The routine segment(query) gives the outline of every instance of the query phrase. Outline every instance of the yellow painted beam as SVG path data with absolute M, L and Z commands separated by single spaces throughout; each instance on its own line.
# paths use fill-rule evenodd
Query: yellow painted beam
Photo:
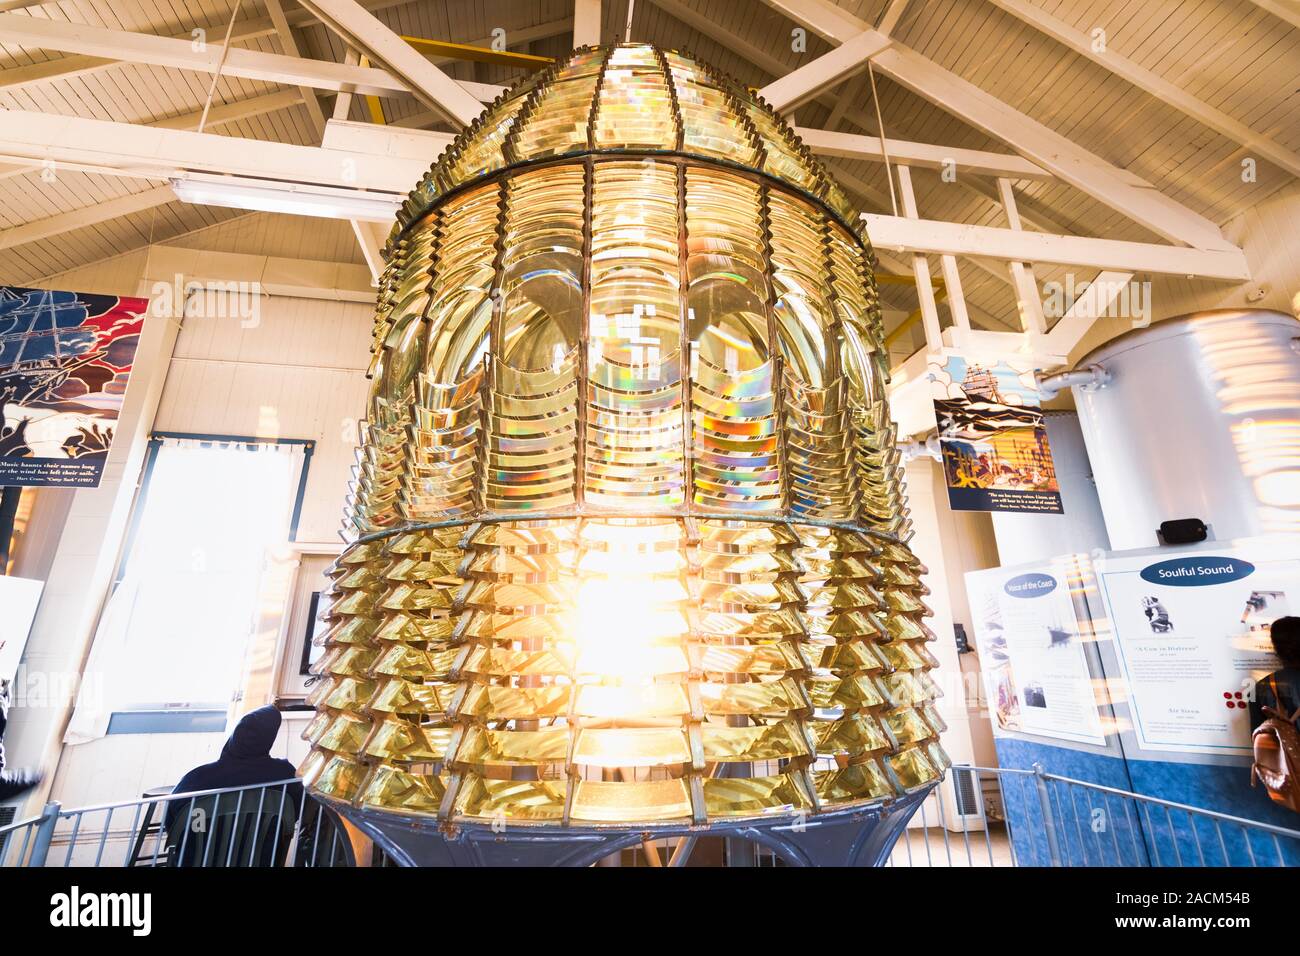
M 912 286 L 916 284 L 916 279 L 912 274 L 898 275 L 889 273 L 877 272 L 875 278 L 878 284 L 905 285 Z M 932 287 L 937 290 L 943 287 L 942 280 L 932 278 L 931 283 Z
M 374 95 L 366 95 L 364 98 L 366 103 L 371 122 L 381 125 L 386 125 L 387 121 L 384 112 L 380 98 Z M 362 54 L 359 59 L 359 65 L 365 67 L 370 65 L 368 58 Z
M 532 71 L 543 69 L 555 62 L 554 58 L 456 43 L 402 35 L 401 39 L 426 55 L 447 57 L 453 59 L 517 67 Z
M 922 318 L 922 310 L 918 307 L 891 332 L 884 337 L 884 344 L 886 351 L 906 332 L 910 330 Z M 936 304 L 943 302 L 946 298 L 946 289 L 937 284 L 935 295 Z

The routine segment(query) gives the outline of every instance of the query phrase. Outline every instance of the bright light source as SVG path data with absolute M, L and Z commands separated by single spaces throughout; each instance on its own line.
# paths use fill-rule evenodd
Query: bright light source
M 327 218 L 383 222 L 391 222 L 401 204 L 401 198 L 394 194 L 361 192 L 357 190 L 256 180 L 245 178 L 187 173 L 171 180 L 172 187 L 178 198 L 187 203 Z

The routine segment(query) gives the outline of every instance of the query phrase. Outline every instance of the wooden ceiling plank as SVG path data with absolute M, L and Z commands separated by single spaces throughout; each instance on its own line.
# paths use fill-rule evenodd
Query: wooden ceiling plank
M 1115 166 L 904 45 L 896 43 L 877 54 L 872 63 L 878 70 L 925 98 L 989 133 L 1056 175 L 1169 240 L 1202 249 L 1230 250 L 1236 248 L 1223 237 L 1217 225 L 1194 211 L 1158 192 L 1152 184 Z M 762 0 L 820 34 L 842 41 L 858 35 L 865 23 L 823 0 Z
M 0 231 L 0 250 L 43 240 L 77 229 L 129 215 L 167 203 L 176 201 L 176 197 L 170 186 L 161 186 L 107 200 L 74 210 L 57 214 Z
M 1281 146 L 1232 117 L 1198 99 L 1162 77 L 1114 51 L 1097 52 L 1090 37 L 1025 0 L 987 0 L 989 2 L 1061 44 L 1170 106 L 1245 147 L 1249 148 L 1296 176 L 1300 176 L 1300 154 Z

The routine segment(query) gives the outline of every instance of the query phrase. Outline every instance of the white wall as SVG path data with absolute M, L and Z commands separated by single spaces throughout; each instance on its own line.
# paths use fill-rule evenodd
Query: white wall
M 178 432 L 311 439 L 318 443 L 310 466 L 298 540 L 325 541 L 336 537 L 355 447 L 355 421 L 364 408 L 372 310 L 361 304 L 262 296 L 256 318 L 239 319 L 237 308 L 211 318 L 187 313 L 173 352 L 152 430 Z M 133 798 L 149 788 L 173 782 L 193 766 L 216 758 L 226 734 L 162 734 L 158 735 L 115 735 L 63 749 L 51 797 L 70 807 Z M 300 757 L 283 728 L 274 754 Z
M 228 317 L 187 314 L 174 342 L 162 331 L 177 328 L 163 317 L 150 317 L 159 354 L 138 360 L 112 454 L 100 488 L 75 492 L 66 523 L 47 530 L 41 550 L 54 550 L 54 562 L 25 662 L 30 672 L 55 677 L 80 671 L 140 475 L 144 438 L 153 430 L 308 439 L 316 442 L 297 539 L 328 542 L 336 537 L 355 447 L 356 423 L 364 408 L 372 313 L 369 305 L 356 302 L 262 295 L 255 315 L 240 319 L 237 309 L 224 309 Z M 224 734 L 117 735 L 72 748 L 58 745 L 66 722 L 66 700 L 50 698 L 35 706 L 15 707 L 7 740 L 13 765 L 58 766 L 48 793 L 35 795 L 29 805 L 49 797 L 71 806 L 134 798 L 147 788 L 173 782 L 191 766 L 215 758 Z M 113 294 L 148 295 L 155 280 L 172 281 L 143 250 L 51 279 L 49 287 Z M 185 275 L 203 274 L 202 253 L 193 253 Z M 285 730 L 275 753 L 298 757 Z
M 980 682 L 973 672 L 975 654 L 959 655 L 956 650 L 954 623 L 963 623 L 968 636 L 974 638 L 964 579 L 965 572 L 995 566 L 998 562 L 991 523 L 988 514 L 950 510 L 941 466 L 928 457 L 912 459 L 906 466 L 906 492 L 914 527 L 911 548 L 929 572 L 923 579 L 932 592 L 923 599 L 934 613 L 926 623 L 939 637 L 929 647 L 941 664 L 934 676 L 945 693 L 936 708 L 949 726 L 941 741 L 953 762 L 995 766 L 990 722 L 980 706 Z M 950 814 L 956 809 L 950 803 L 944 807 Z
M 175 347 L 154 430 L 316 440 L 298 534 L 299 541 L 336 541 L 349 472 L 354 460 L 357 421 L 365 407 L 372 310 L 356 303 L 263 296 L 256 325 L 245 328 L 238 318 L 187 317 Z

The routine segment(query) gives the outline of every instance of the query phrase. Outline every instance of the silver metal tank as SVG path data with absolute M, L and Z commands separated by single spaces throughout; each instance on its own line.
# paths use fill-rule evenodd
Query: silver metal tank
M 1158 545 L 1156 530 L 1164 520 L 1195 517 L 1207 522 L 1213 540 L 1300 530 L 1300 322 L 1288 314 L 1263 310 L 1222 310 L 1181 316 L 1121 335 L 1080 359 L 1079 366 L 1101 365 L 1110 375 L 1107 385 L 1074 389 L 1079 416 L 1111 545 L 1116 551 Z

